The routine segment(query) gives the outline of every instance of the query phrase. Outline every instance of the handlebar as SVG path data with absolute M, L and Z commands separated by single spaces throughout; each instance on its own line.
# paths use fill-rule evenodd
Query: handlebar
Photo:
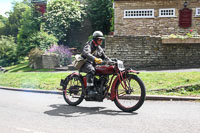
M 116 58 L 112 58 L 108 61 L 104 61 L 100 64 L 97 65 L 116 65 L 117 63 L 117 59 Z

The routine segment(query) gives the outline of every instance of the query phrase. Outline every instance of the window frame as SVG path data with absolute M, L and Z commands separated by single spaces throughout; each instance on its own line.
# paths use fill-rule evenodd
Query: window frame
M 197 7 L 196 10 L 196 14 L 194 15 L 200 17 L 200 7 Z
M 127 10 L 124 10 L 124 18 L 153 18 L 156 16 L 154 14 L 155 10 L 153 9 L 131 9 Z M 149 16 L 143 16 L 142 15 L 142 12 L 144 12 L 144 15 L 145 15 L 145 12 L 149 12 L 147 11 L 152 12 L 152 14 L 153 15 Z M 137 15 L 137 16 L 132 16 L 134 15 L 134 11 L 135 12 L 139 13 L 135 15 Z M 130 11 L 130 16 L 128 16 L 126 15 L 128 11 L 129 13 Z M 139 15 L 140 15 L 142 16 L 138 16 Z M 151 14 L 151 13 L 148 13 L 150 14 Z
M 159 9 L 159 17 L 176 17 L 176 9 L 174 8 L 163 8 Z M 163 15 L 161 14 L 163 9 L 163 11 L 166 10 L 172 10 L 173 11 L 173 15 Z

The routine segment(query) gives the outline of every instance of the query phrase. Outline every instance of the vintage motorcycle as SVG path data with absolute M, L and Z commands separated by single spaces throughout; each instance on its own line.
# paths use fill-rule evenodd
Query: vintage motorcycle
M 87 101 L 96 101 L 101 102 L 106 98 L 111 100 L 115 103 L 118 108 L 125 112 L 130 112 L 135 111 L 141 107 L 144 102 L 146 93 L 145 90 L 145 86 L 142 81 L 137 75 L 140 72 L 130 69 L 125 69 L 125 68 L 122 61 L 116 59 L 112 59 L 112 61 L 105 65 L 100 65 L 95 67 L 96 69 L 96 73 L 94 79 L 94 86 L 98 93 L 95 96 L 91 97 L 87 96 L 88 91 L 86 88 L 87 85 L 86 78 L 85 74 L 79 71 L 80 72 L 74 72 L 66 77 L 66 78 L 61 80 L 60 84 L 62 87 L 63 95 L 66 102 L 70 105 L 75 106 L 81 103 L 84 99 Z

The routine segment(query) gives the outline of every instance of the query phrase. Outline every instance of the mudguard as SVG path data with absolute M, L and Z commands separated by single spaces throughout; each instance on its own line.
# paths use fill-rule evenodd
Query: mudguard
M 114 80 L 112 84 L 111 91 L 111 93 L 110 100 L 114 101 L 116 96 L 116 86 L 117 82 L 120 82 L 121 81 L 120 76 L 120 74 L 118 74 L 118 75 Z M 130 69 L 128 70 L 127 70 L 123 72 L 120 73 L 123 75 L 124 78 L 125 74 L 132 73 L 139 74 L 139 72 L 135 70 Z
M 127 73 L 134 73 L 138 74 L 141 73 L 135 70 L 129 69 L 131 70 L 127 70 Z
M 112 84 L 111 91 L 110 100 L 114 101 L 116 96 L 116 91 L 115 87 L 116 89 L 116 84 L 119 80 L 119 74 L 114 80 Z
M 73 76 L 79 76 L 81 75 L 77 72 L 73 72 L 72 74 L 68 75 L 65 79 L 61 79 L 60 86 L 65 87 L 66 87 L 66 83 L 68 82 L 68 78 L 69 79 Z

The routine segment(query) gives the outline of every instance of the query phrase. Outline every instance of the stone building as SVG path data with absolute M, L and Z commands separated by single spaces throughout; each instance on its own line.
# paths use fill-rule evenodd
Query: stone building
M 114 35 L 122 36 L 133 35 L 162 35 L 179 34 L 183 34 L 187 33 L 191 29 L 200 32 L 200 0 L 116 0 L 114 1 L 115 17 L 115 28 Z M 179 10 L 183 9 L 184 8 L 184 4 L 186 4 L 187 8 L 188 8 L 192 10 L 192 22 L 191 27 L 187 28 L 181 28 L 179 25 Z
M 200 68 L 200 40 L 199 43 L 185 43 L 167 44 L 163 44 L 162 41 L 161 37 L 139 36 L 107 36 L 106 41 L 106 46 L 105 50 L 107 55 L 112 58 L 116 58 L 121 60 L 124 61 L 126 67 L 127 66 L 135 69 L 147 69 L 145 70 L 152 69 L 170 69 L 191 68 Z
M 114 0 L 115 19 L 115 23 L 114 36 L 107 36 L 106 41 L 106 54 L 110 57 L 117 58 L 123 60 L 126 66 L 139 69 L 167 69 L 190 68 L 200 68 L 200 38 L 189 38 L 191 39 L 195 39 L 195 41 L 187 43 L 189 39 L 178 41 L 180 42 L 164 44 L 161 36 L 164 35 L 177 34 L 184 35 L 192 29 L 200 34 L 200 0 Z

